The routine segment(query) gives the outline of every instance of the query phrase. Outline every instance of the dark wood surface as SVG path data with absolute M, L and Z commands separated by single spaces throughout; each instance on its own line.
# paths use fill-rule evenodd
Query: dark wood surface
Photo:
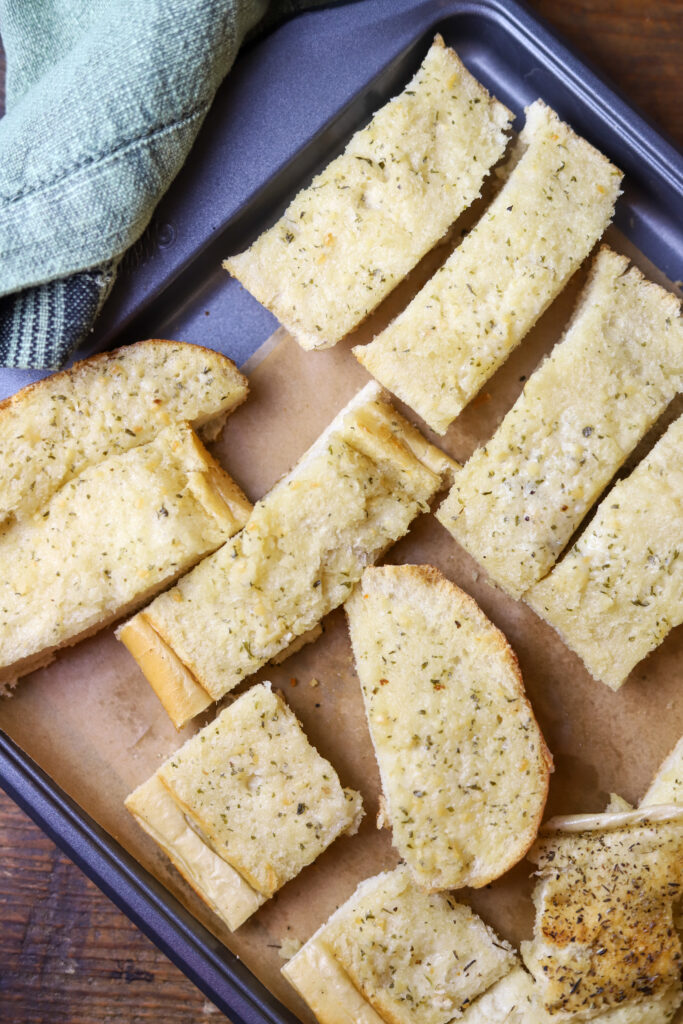
M 0 1023 L 7 1024 L 104 1024 L 108 1022 L 181 1024 L 222 1019 L 218 1011 L 83 875 L 0 790 Z M 633 0 L 534 0 L 528 5 L 617 85 L 630 101 L 658 125 L 678 146 L 683 147 L 683 105 L 679 102 L 683 62 L 683 0 L 661 0 L 656 4 Z M 3 55 L 0 47 L 0 114 L 3 108 Z

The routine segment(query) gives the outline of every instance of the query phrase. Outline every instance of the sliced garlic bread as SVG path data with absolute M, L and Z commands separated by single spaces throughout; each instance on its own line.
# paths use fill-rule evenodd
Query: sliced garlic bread
M 334 769 L 309 743 L 294 714 L 266 683 L 252 687 L 178 750 L 147 781 L 127 798 L 126 805 L 164 850 L 207 903 L 233 929 L 315 858 L 342 833 L 354 833 L 363 814 L 360 793 L 342 788 Z
M 12 685 L 18 677 L 52 661 L 57 648 L 73 643 L 138 606 L 240 530 L 247 520 L 251 506 L 235 484 L 203 447 L 187 424 L 166 427 L 154 440 L 91 465 L 57 491 L 41 511 L 19 522 L 8 523 L 0 533 L 0 684 Z
M 537 914 L 533 941 L 522 945 L 524 961 L 535 978 L 543 1004 L 556 1020 L 611 1020 L 668 1022 L 683 997 L 680 979 L 681 947 L 673 925 L 672 904 L 680 895 L 683 884 L 683 808 L 666 807 L 607 815 L 590 815 L 550 820 L 530 855 L 540 876 L 534 895 Z
M 515 954 L 469 908 L 442 894 L 427 894 L 416 887 L 404 865 L 362 882 L 353 894 L 282 969 L 283 973 L 313 1010 L 320 1024 L 349 1024 L 353 1021 L 374 1024 L 381 1020 L 391 1024 L 443 1024 L 461 1018 L 469 1005 L 515 966 Z
M 505 185 L 481 219 L 438 272 L 426 284 L 405 310 L 368 345 L 354 347 L 355 356 L 378 380 L 412 408 L 438 433 L 443 432 L 520 342 L 588 254 L 611 220 L 622 174 L 598 151 L 577 135 L 539 100 L 530 106 L 519 142 L 527 147 Z
M 603 246 L 594 263 L 590 278 L 565 336 L 525 384 L 524 390 L 491 439 L 475 452 L 456 477 L 453 488 L 437 514 L 440 521 L 483 566 L 494 582 L 517 598 L 548 573 L 591 505 L 643 436 L 683 385 L 683 324 L 677 297 L 647 280 L 621 256 Z
M 245 529 L 233 541 L 209 558 L 122 628 L 118 636 L 132 649 L 129 637 L 149 625 L 194 679 L 197 701 L 205 690 L 215 701 L 313 627 L 330 611 L 344 602 L 366 565 L 406 532 L 411 521 L 427 504 L 456 464 L 432 446 L 382 399 L 378 386 L 371 382 L 342 411 L 301 460 L 255 507 Z M 185 680 L 179 685 L 173 673 L 166 674 L 171 662 L 156 661 L 151 672 L 141 663 L 144 672 L 177 725 L 195 714 Z
M 216 437 L 230 411 L 244 401 L 248 392 L 247 381 L 228 358 L 206 348 L 172 341 L 152 340 L 138 343 L 76 363 L 73 367 L 29 386 L 0 404 L 0 525 L 10 517 L 25 518 L 44 505 L 59 488 L 89 466 L 107 457 L 147 442 L 168 425 L 188 420 L 206 441 Z
M 524 691 L 517 659 L 503 636 L 469 597 L 433 567 L 404 565 L 367 568 L 346 607 L 353 650 L 382 781 L 385 820 L 392 825 L 393 841 L 419 884 L 429 891 L 488 884 L 521 859 L 535 839 L 546 799 L 552 762 Z
M 354 135 L 343 153 L 297 195 L 280 220 L 252 244 L 248 250 L 227 260 L 224 266 L 276 316 L 305 350 L 330 347 L 358 325 L 442 237 L 456 218 L 478 195 L 487 172 L 500 158 L 506 146 L 506 131 L 513 116 L 468 73 L 454 52 L 437 36 L 423 64 L 405 91 L 377 112 L 368 126 Z
M 675 421 L 630 476 L 616 485 L 602 501 L 592 521 L 560 563 L 524 595 L 528 604 L 556 629 L 566 644 L 580 656 L 590 673 L 615 690 L 621 686 L 635 665 L 660 643 L 683 618 L 683 529 L 680 522 L 683 502 L 683 416 Z

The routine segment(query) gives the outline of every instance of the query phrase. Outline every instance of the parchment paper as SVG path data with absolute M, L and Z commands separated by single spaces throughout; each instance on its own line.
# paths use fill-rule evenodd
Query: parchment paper
M 312 1017 L 280 974 L 279 948 L 284 939 L 306 940 L 362 879 L 397 863 L 389 832 L 375 829 L 379 784 L 342 610 L 326 617 L 324 636 L 279 666 L 268 667 L 244 683 L 239 692 L 257 680 L 271 679 L 295 710 L 313 744 L 335 765 L 343 784 L 361 790 L 367 814 L 358 835 L 339 840 L 232 935 L 210 913 L 123 808 L 123 798 L 194 731 L 215 715 L 215 708 L 177 734 L 133 660 L 109 630 L 61 654 L 55 664 L 21 681 L 13 698 L 0 702 L 0 725 L 79 804 L 173 892 L 185 906 L 246 963 L 268 988 L 305 1021 Z M 683 630 L 679 628 L 637 668 L 618 694 L 591 679 L 576 657 L 531 610 L 488 585 L 483 572 L 430 514 L 420 517 L 406 538 L 388 552 L 385 562 L 432 563 L 475 598 L 494 623 L 503 630 L 519 658 L 526 687 L 555 763 L 546 815 L 602 810 L 612 790 L 637 802 L 659 764 L 683 732 L 683 701 L 680 696 Z M 352 344 L 368 340 L 399 310 L 450 249 L 440 246 L 356 334 L 329 351 L 305 353 L 281 330 L 249 361 L 250 398 L 230 419 L 213 452 L 255 501 L 290 467 L 368 377 L 349 351 Z M 528 338 L 442 439 L 424 432 L 461 462 L 489 437 L 541 357 L 560 336 L 585 273 L 585 268 L 551 307 Z M 525 861 L 490 887 L 459 892 L 458 898 L 470 903 L 499 933 L 516 944 L 532 932 L 530 864 Z M 626 252 L 652 277 L 663 278 L 613 230 L 607 237 L 613 247 Z M 654 431 L 637 454 L 652 446 Z

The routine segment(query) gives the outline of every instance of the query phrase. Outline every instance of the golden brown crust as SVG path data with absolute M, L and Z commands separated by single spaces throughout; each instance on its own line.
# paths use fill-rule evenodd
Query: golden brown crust
M 155 630 L 142 611 L 120 627 L 116 635 L 137 662 L 146 679 L 150 684 L 176 728 L 180 729 L 187 721 L 211 705 L 212 699 L 175 654 L 172 649 Z

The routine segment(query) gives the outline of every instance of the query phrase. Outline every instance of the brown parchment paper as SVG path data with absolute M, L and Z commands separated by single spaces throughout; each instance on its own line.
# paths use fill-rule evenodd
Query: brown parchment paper
M 306 1021 L 311 1015 L 280 974 L 279 947 L 285 939 L 306 940 L 362 879 L 397 863 L 389 832 L 375 829 L 379 784 L 342 610 L 326 618 L 322 637 L 278 666 L 270 666 L 245 682 L 238 692 L 257 680 L 270 679 L 296 711 L 311 741 L 335 765 L 343 784 L 362 791 L 366 815 L 358 835 L 340 839 L 232 935 L 210 913 L 123 808 L 123 798 L 216 711 L 215 707 L 177 734 L 133 660 L 109 629 L 61 654 L 54 664 L 21 681 L 13 698 L 0 701 L 0 725 L 62 787 L 221 940 L 290 1008 Z M 601 810 L 613 790 L 637 802 L 659 764 L 683 732 L 683 700 L 680 695 L 683 630 L 675 630 L 658 650 L 641 663 L 618 694 L 590 678 L 580 662 L 530 609 L 490 586 L 481 570 L 430 514 L 421 516 L 405 539 L 388 551 L 385 562 L 432 563 L 475 598 L 494 623 L 503 630 L 519 658 L 526 687 L 555 763 L 546 815 Z M 213 452 L 255 501 L 290 467 L 368 377 L 350 353 L 351 344 L 367 341 L 400 309 L 461 236 L 463 220 L 447 243 L 431 254 L 353 337 L 325 352 L 304 353 L 281 329 L 249 361 L 250 398 L 230 419 Z M 461 462 L 492 433 L 537 363 L 561 334 L 586 273 L 583 268 L 519 348 L 442 439 L 431 438 Z M 523 862 L 485 890 L 462 890 L 457 896 L 470 904 L 502 935 L 516 944 L 532 932 L 530 863 Z M 608 242 L 629 255 L 653 278 L 664 279 L 613 230 Z M 639 456 L 653 444 L 655 430 L 638 451 Z

